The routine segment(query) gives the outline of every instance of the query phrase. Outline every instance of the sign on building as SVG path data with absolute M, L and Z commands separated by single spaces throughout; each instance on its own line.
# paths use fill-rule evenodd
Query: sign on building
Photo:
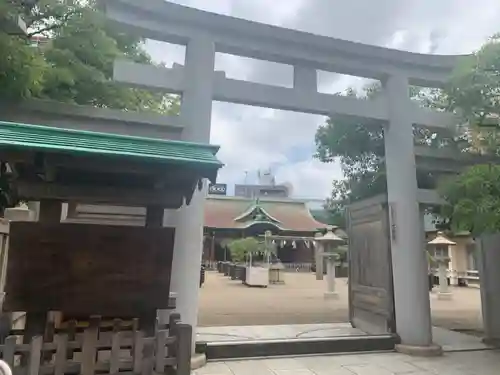
M 212 195 L 226 195 L 227 193 L 227 184 L 210 184 L 208 193 Z

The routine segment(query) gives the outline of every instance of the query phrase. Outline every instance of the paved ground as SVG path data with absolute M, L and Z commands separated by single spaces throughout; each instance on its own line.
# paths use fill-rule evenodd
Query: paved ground
M 206 282 L 201 291 L 199 326 L 275 325 L 286 324 L 338 323 L 348 321 L 347 286 L 345 280 L 338 280 L 337 287 L 341 299 L 334 301 L 326 301 L 323 296 L 327 281 L 317 281 L 312 273 L 285 273 L 286 284 L 271 286 L 267 288 L 250 288 L 214 272 L 207 272 Z M 479 289 L 473 288 L 453 288 L 454 297 L 452 301 L 438 301 L 435 294 L 431 294 L 431 303 L 433 322 L 435 326 L 472 333 L 481 331 L 480 310 L 480 296 Z
M 389 375 L 394 374 L 417 375 L 498 375 L 500 366 L 500 351 L 474 351 L 473 352 L 447 353 L 442 357 L 433 358 L 410 357 L 405 355 L 394 353 L 320 356 L 238 361 L 213 362 L 198 370 L 194 371 L 194 375 L 343 375 Z

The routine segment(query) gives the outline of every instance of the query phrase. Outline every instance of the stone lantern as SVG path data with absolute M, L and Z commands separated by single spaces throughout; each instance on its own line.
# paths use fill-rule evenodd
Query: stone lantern
M 450 262 L 449 251 L 450 246 L 456 245 L 456 243 L 446 238 L 442 232 L 438 232 L 436 238 L 428 242 L 428 245 L 430 245 L 435 249 L 434 254 L 434 258 L 438 265 L 439 289 L 438 295 L 438 299 L 443 300 L 448 300 L 452 299 L 452 294 L 449 289 L 447 277 L 449 262 Z
M 339 237 L 332 231 L 336 228 L 332 227 L 328 227 L 325 235 L 321 236 L 315 238 L 315 241 L 319 244 L 319 248 L 322 249 L 322 257 L 326 258 L 327 272 L 327 290 L 324 295 L 326 299 L 338 299 L 338 294 L 335 289 L 335 267 L 339 264 L 339 260 L 340 256 L 337 251 L 338 246 L 346 241 Z M 322 264 L 322 258 L 321 261 Z
M 316 232 L 314 238 L 315 236 L 315 240 L 313 241 L 314 247 L 314 260 L 316 268 L 316 280 L 321 281 L 319 280 L 323 280 L 323 262 L 323 250 L 322 245 L 321 243 L 316 241 L 316 239 L 321 237 L 324 235 L 320 232 Z

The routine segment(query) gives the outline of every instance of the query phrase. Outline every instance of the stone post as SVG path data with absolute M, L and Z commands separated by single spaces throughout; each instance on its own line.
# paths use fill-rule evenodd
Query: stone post
M 314 252 L 315 258 L 316 272 L 316 280 L 323 280 L 324 277 L 323 272 L 323 258 L 322 253 L 324 252 L 322 243 L 318 241 L 314 241 Z M 315 238 L 319 238 L 323 235 L 319 232 L 315 234 Z
M 448 300 L 452 299 L 452 294 L 449 290 L 448 281 L 448 267 L 449 261 L 446 259 L 440 259 L 439 262 L 438 275 L 439 273 L 439 284 L 438 299 L 443 300 Z
M 334 253 L 329 254 L 325 254 L 327 262 L 327 290 L 324 295 L 325 299 L 338 299 L 339 297 L 338 293 L 336 290 L 335 269 L 338 264 L 338 254 Z

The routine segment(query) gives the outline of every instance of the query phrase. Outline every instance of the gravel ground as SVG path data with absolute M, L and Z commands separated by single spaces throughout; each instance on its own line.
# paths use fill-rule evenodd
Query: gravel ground
M 346 279 L 339 279 L 336 284 L 339 295 L 339 300 L 324 300 L 323 293 L 326 288 L 326 281 L 316 281 L 314 274 L 304 273 L 285 273 L 285 285 L 272 285 L 267 288 L 250 288 L 243 285 L 238 281 L 232 281 L 227 277 L 212 271 L 207 271 L 205 283 L 201 290 L 200 297 L 199 326 L 263 325 L 325 323 L 348 322 L 348 296 Z M 439 301 L 434 293 L 430 293 L 433 324 L 445 328 L 475 334 L 480 334 L 482 327 L 480 316 L 480 292 L 478 288 L 452 288 L 453 300 L 449 301 Z

